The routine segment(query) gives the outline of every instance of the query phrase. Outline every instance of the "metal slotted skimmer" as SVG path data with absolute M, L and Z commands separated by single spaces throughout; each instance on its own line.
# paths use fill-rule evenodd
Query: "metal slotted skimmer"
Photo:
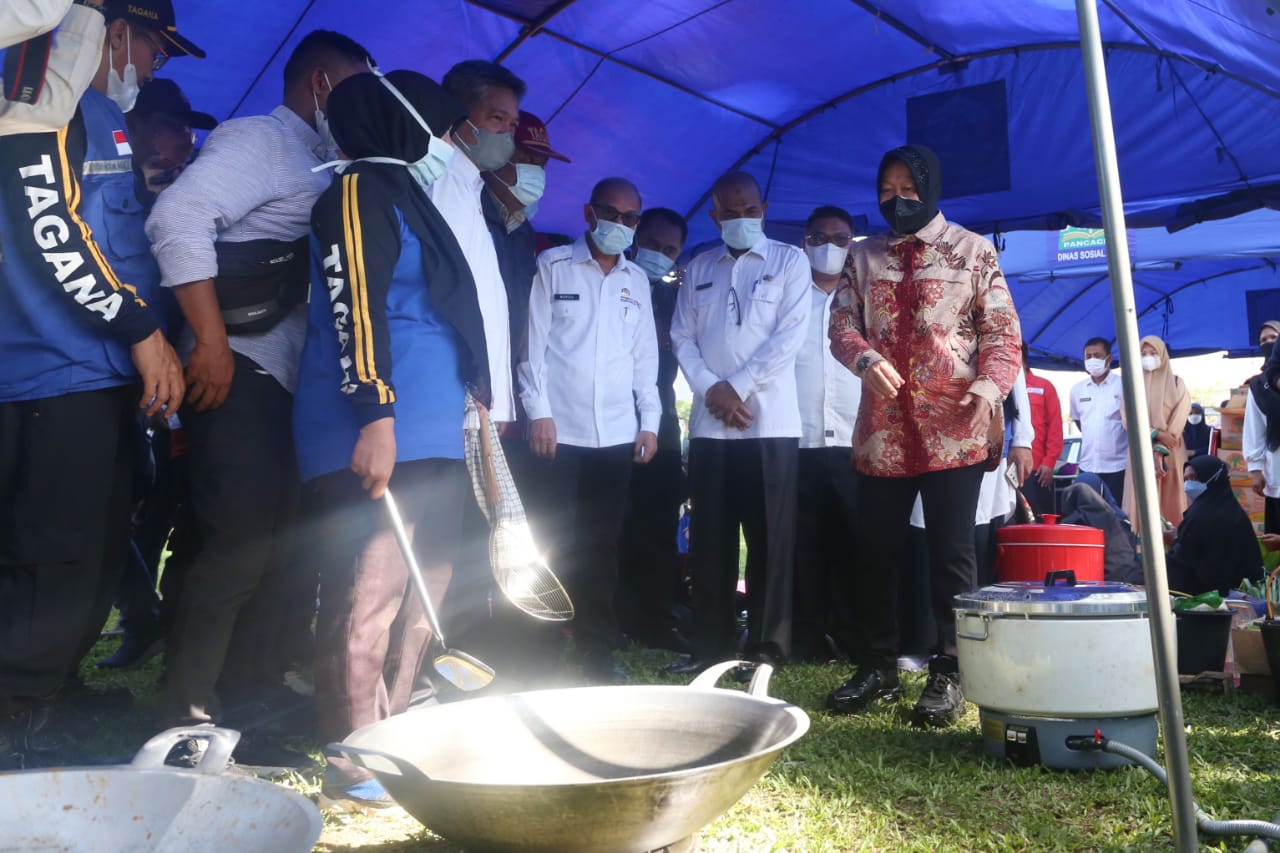
M 567 621 L 573 618 L 574 606 L 563 585 L 547 565 L 535 542 L 499 440 L 496 427 L 468 393 L 466 400 L 464 427 L 464 453 L 476 500 L 490 525 L 489 551 L 493 577 L 504 596 L 523 612 L 544 621 Z

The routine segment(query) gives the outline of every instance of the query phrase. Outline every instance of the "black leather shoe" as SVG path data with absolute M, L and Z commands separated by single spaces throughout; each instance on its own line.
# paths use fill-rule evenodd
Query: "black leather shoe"
M 885 671 L 868 667 L 858 669 L 855 675 L 839 687 L 829 693 L 827 697 L 827 707 L 836 713 L 851 714 L 857 713 L 879 701 L 895 701 L 901 697 L 902 691 L 896 670 Z
M 706 660 L 690 656 L 684 659 L 673 662 L 663 667 L 663 672 L 672 675 L 697 675 L 712 665 L 715 661 Z
M 918 727 L 947 727 L 958 721 L 964 712 L 965 700 L 962 692 L 958 673 L 938 670 L 932 670 L 926 685 L 912 712 L 911 725 Z

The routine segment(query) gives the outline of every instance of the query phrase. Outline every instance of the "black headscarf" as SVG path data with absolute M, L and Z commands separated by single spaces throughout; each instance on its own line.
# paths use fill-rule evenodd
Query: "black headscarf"
M 900 198 L 890 199 L 880 204 L 882 214 L 894 232 L 903 235 L 915 234 L 937 215 L 941 192 L 942 169 L 938 157 L 931 149 L 922 145 L 906 145 L 894 149 L 885 154 L 877 171 L 876 184 L 877 193 L 886 170 L 892 162 L 902 162 L 912 174 L 919 200 Z
M 1261 577 L 1262 563 L 1255 531 L 1247 515 L 1233 495 L 1227 464 L 1216 456 L 1197 456 L 1186 464 L 1195 471 L 1197 480 L 1206 484 L 1206 490 L 1190 504 L 1178 529 L 1177 539 L 1167 561 L 1169 585 L 1171 589 L 1194 595 L 1216 589 L 1224 594 L 1244 580 Z
M 1266 440 L 1268 449 L 1273 452 L 1280 448 L 1280 391 L 1276 390 L 1275 383 L 1280 377 L 1280 347 L 1276 347 L 1265 363 L 1262 373 L 1249 382 L 1250 395 L 1266 419 Z
M 356 162 L 347 169 L 365 176 L 362 186 L 401 211 L 407 226 L 422 244 L 422 265 L 432 305 L 457 330 L 466 351 L 462 355 L 463 380 L 476 398 L 487 405 L 490 397 L 489 368 L 483 322 L 474 277 L 452 230 L 407 168 L 396 164 Z M 426 156 L 431 136 L 374 73 L 352 75 L 335 87 L 328 100 L 328 120 L 336 143 L 347 158 L 388 157 L 412 163 Z M 398 89 L 426 121 L 433 134 L 441 138 L 465 113 L 465 109 L 437 83 L 416 71 L 401 70 L 389 72 L 386 79 Z
M 1194 402 L 1191 407 L 1191 414 L 1201 416 L 1201 422 L 1197 424 L 1192 424 L 1189 419 L 1184 429 L 1184 446 L 1190 451 L 1195 451 L 1197 455 L 1207 455 L 1210 438 L 1210 427 L 1203 421 L 1204 411 L 1202 405 Z

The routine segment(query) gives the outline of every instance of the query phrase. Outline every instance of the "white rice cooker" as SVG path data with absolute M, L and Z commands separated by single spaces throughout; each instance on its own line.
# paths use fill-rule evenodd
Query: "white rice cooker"
M 1129 762 L 1108 752 L 1069 750 L 1064 743 L 1068 736 L 1102 734 L 1154 756 L 1156 747 L 1158 699 L 1145 592 L 1126 583 L 1076 582 L 1071 572 L 1056 572 L 1043 583 L 1007 581 L 954 597 L 960 676 L 965 697 L 979 707 L 982 735 L 987 752 L 1019 764 L 1066 768 L 1114 767 Z

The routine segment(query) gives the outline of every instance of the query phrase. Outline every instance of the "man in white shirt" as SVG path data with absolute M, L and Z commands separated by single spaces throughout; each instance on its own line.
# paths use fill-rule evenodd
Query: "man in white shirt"
M 690 533 L 690 559 L 695 611 L 691 658 L 668 668 L 673 673 L 692 673 L 735 653 L 739 527 L 747 541 L 748 657 L 778 665 L 789 653 L 796 508 L 797 453 L 801 429 L 794 364 L 807 330 L 811 281 L 809 263 L 799 248 L 768 239 L 762 230 L 766 207 L 756 179 L 746 172 L 732 172 L 718 179 L 713 187 L 711 217 L 719 227 L 724 243 L 692 259 L 677 301 L 671 339 L 681 367 L 694 394 L 690 430 L 689 469 L 693 514 Z
M 620 684 L 626 679 L 611 657 L 618 636 L 612 603 L 617 582 L 618 544 L 632 463 L 647 464 L 655 454 L 661 409 L 657 388 L 657 344 L 647 275 L 622 254 L 632 244 L 642 201 L 634 185 L 623 178 L 606 178 L 597 184 L 583 212 L 590 230 L 571 245 L 551 249 L 540 254 L 530 298 L 526 351 L 518 369 L 521 400 L 530 419 L 530 449 L 545 464 L 540 475 L 545 543 L 551 565 L 565 583 L 576 608 L 573 623 L 576 657 L 588 681 Z
M 519 123 L 519 103 L 526 90 L 524 82 L 503 66 L 483 60 L 466 60 L 455 65 L 442 79 L 442 84 L 468 111 L 467 118 L 451 131 L 450 141 L 462 156 L 453 156 L 445 173 L 427 188 L 427 193 L 452 230 L 473 273 L 485 328 L 492 398 L 489 415 L 498 425 L 516 420 L 510 365 L 512 361 L 508 298 L 495 246 L 483 212 L 483 196 L 486 191 L 483 172 L 505 167 L 515 152 L 514 133 Z
M 6 67 L 16 73 L 23 68 L 22 79 L 3 80 L 4 98 L 0 98 L 0 135 L 55 131 L 69 123 L 84 92 L 98 72 L 105 35 L 105 21 L 100 0 L 81 0 L 73 5 L 70 0 L 12 0 L 0 6 L 0 47 L 12 47 L 12 52 L 23 50 L 19 42 L 36 39 L 26 46 L 27 54 L 15 63 L 14 57 L 6 56 Z M 57 29 L 48 42 L 40 38 L 57 24 Z
M 1124 493 L 1125 472 L 1128 464 L 1126 429 L 1122 420 L 1123 395 L 1121 379 L 1111 372 L 1112 353 L 1109 341 L 1097 336 L 1085 344 L 1084 361 L 1089 377 L 1072 388 L 1070 399 L 1070 415 L 1082 434 L 1079 470 L 1098 475 L 1118 500 Z
M 849 559 L 856 553 L 854 515 L 857 493 L 857 474 L 850 462 L 853 429 L 861 396 L 861 380 L 831 356 L 827 333 L 834 294 L 841 281 L 854 231 L 850 214 L 837 206 L 820 206 L 808 217 L 803 247 L 811 268 L 812 283 L 808 291 L 808 320 L 806 336 L 796 359 L 795 371 L 802 430 L 798 458 L 798 511 L 795 542 L 794 591 L 791 657 L 795 660 L 825 661 L 832 657 L 825 638 L 829 636 L 843 646 L 852 642 L 853 619 L 845 606 L 847 595 L 832 595 Z

